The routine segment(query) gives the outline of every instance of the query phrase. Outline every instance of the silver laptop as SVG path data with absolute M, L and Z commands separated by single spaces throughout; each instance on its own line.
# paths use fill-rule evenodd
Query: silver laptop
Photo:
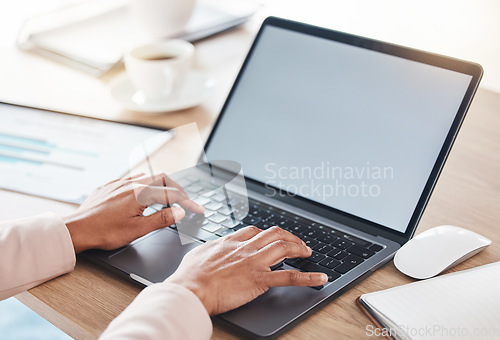
M 92 251 L 86 253 L 93 259 L 144 285 L 164 280 L 175 270 L 186 252 L 208 240 L 228 235 L 247 225 L 255 225 L 263 229 L 278 225 L 300 237 L 314 250 L 308 259 L 287 259 L 272 270 L 292 269 L 327 273 L 330 282 L 320 287 L 293 287 L 273 288 L 252 302 L 215 318 L 242 335 L 262 338 L 276 336 L 324 303 L 335 303 L 334 298 L 390 260 L 398 249 L 412 237 L 482 76 L 482 68 L 476 64 L 322 28 L 276 18 L 267 18 L 263 24 L 242 67 L 205 147 L 206 162 L 185 171 L 175 178 L 197 202 L 206 206 L 205 216 L 187 216 L 188 221 L 198 219 L 199 227 L 191 231 L 192 243 L 181 242 L 175 226 L 154 232 L 124 248 L 112 252 Z M 226 192 L 213 184 L 213 169 L 217 167 L 217 177 L 232 176 L 234 171 L 225 168 L 224 163 L 210 164 L 211 160 L 227 160 L 240 165 L 244 174 L 248 199 L 234 194 L 229 200 Z M 231 214 L 239 209 L 246 211 L 236 221 Z

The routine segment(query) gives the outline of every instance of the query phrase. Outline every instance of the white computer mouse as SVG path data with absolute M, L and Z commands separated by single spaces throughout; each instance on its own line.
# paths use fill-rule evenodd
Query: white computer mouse
M 426 279 L 435 276 L 444 271 L 458 264 L 476 254 L 491 244 L 491 240 L 481 235 L 466 229 L 449 225 L 445 225 L 432 228 L 420 234 L 403 245 L 394 257 L 394 263 L 397 269 L 403 273 L 413 278 L 420 279 Z

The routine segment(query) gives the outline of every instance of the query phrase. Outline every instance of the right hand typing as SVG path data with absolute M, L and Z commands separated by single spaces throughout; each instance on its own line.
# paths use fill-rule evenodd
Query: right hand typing
M 216 315 L 236 308 L 252 300 L 266 292 L 270 287 L 285 286 L 319 286 L 325 284 L 328 280 L 326 275 L 322 273 L 316 273 L 300 272 L 296 270 L 281 270 L 271 271 L 269 267 L 282 261 L 286 258 L 309 257 L 312 251 L 302 240 L 277 226 L 264 231 L 256 227 L 251 226 L 240 230 L 233 234 L 207 243 L 196 248 L 186 254 L 178 269 L 165 282 L 175 283 L 183 286 L 194 292 L 202 302 L 210 315 Z

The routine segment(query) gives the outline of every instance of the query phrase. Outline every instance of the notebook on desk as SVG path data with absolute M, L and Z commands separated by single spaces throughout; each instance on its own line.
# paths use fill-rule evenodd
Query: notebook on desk
M 500 289 L 500 261 L 490 264 L 421 281 L 373 293 L 364 294 L 359 297 L 357 303 L 376 325 L 378 329 L 370 325 L 366 327 L 367 335 L 383 335 L 391 339 L 496 339 L 500 338 Z

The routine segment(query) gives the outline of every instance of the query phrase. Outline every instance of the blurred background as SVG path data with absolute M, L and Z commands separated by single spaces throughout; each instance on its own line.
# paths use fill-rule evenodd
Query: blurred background
M 261 7 L 249 21 L 237 30 L 244 30 L 246 35 L 254 35 L 264 17 L 274 15 L 298 20 L 339 30 L 447 55 L 480 63 L 486 70 L 481 86 L 500 93 L 500 47 L 498 42 L 500 34 L 500 2 L 493 0 L 429 0 L 411 1 L 381 0 L 377 1 L 369 0 L 340 1 L 335 0 L 260 0 Z M 91 77 L 81 72 L 29 53 L 24 53 L 15 47 L 16 38 L 24 22 L 31 17 L 82 1 L 68 0 L 19 0 L 0 2 L 0 75 L 16 79 L 8 83 L 0 82 L 0 99 L 26 104 L 64 110 L 74 106 L 74 102 L 82 102 L 82 113 L 91 114 L 97 110 L 114 119 L 112 112 L 117 112 L 118 106 L 108 94 L 108 78 Z M 240 40 L 233 38 L 234 51 L 227 49 L 227 54 L 234 58 L 234 53 L 242 60 L 251 42 L 251 38 Z M 222 84 L 230 84 L 238 68 L 230 68 Z M 51 95 L 37 91 L 40 86 L 49 87 Z M 218 74 L 225 67 L 224 60 L 220 60 Z M 222 105 L 223 97 L 219 97 L 213 107 Z M 202 41 L 197 47 L 200 51 L 204 48 Z M 211 68 L 218 64 L 210 59 Z M 67 86 L 68 81 L 72 83 L 71 88 Z M 92 106 L 93 98 L 96 104 Z

